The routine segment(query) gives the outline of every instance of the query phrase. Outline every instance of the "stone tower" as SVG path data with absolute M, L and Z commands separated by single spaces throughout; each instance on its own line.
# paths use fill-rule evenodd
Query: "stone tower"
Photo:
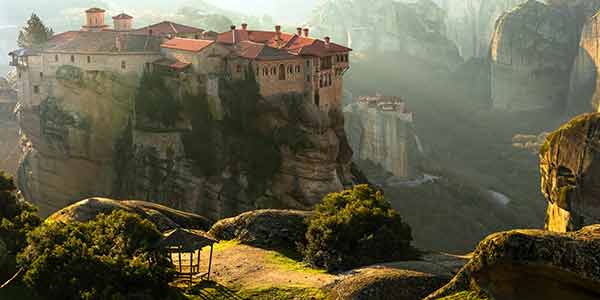
M 117 31 L 128 31 L 132 30 L 132 25 L 133 17 L 124 13 L 122 13 L 112 18 L 114 23 L 114 29 Z
M 104 19 L 105 17 L 105 10 L 98 8 L 91 8 L 86 11 L 86 24 L 82 27 L 82 31 L 101 31 L 109 27 L 105 23 Z

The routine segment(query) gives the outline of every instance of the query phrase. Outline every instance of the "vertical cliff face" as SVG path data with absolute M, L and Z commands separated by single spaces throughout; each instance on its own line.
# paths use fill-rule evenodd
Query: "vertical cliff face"
M 412 119 L 412 114 L 402 111 L 386 111 L 376 107 L 368 107 L 368 104 L 361 103 L 348 105 L 344 111 L 346 118 L 346 129 L 350 132 L 349 141 L 355 151 L 354 159 L 368 161 L 380 166 L 386 171 L 401 179 L 409 179 L 417 176 L 415 168 L 418 164 L 419 158 L 415 135 L 413 130 Z
M 311 20 L 316 34 L 330 33 L 334 41 L 345 44 L 357 51 L 372 52 L 402 52 L 408 56 L 420 59 L 435 66 L 453 69 L 463 61 L 455 44 L 446 37 L 445 16 L 445 11 L 430 0 L 422 0 L 405 3 L 389 0 L 363 1 L 351 1 L 347 0 L 337 1 L 330 0 L 322 3 Z
M 131 114 L 132 104 L 131 100 L 135 91 L 136 81 L 132 78 L 126 78 L 103 72 L 82 72 L 74 67 L 61 67 L 54 78 L 46 80 L 49 85 L 48 97 L 38 106 L 19 106 L 17 113 L 18 122 L 22 133 L 22 154 L 18 176 L 19 187 L 26 197 L 38 205 L 43 215 L 55 211 L 79 199 L 94 196 L 109 196 L 115 177 L 113 166 L 114 143 L 123 133 Z
M 39 107 L 20 107 L 18 117 L 24 140 L 18 184 L 26 196 L 40 206 L 42 213 L 47 214 L 80 199 L 95 196 L 149 200 L 216 219 L 258 208 L 286 208 L 309 209 L 329 192 L 337 191 L 355 183 L 359 174 L 351 163 L 352 152 L 346 139 L 342 112 L 324 113 L 311 103 L 306 103 L 301 95 L 280 95 L 265 99 L 243 92 L 253 84 L 224 81 L 220 82 L 220 97 L 206 96 L 207 79 L 201 77 L 167 78 L 160 96 L 162 111 L 168 111 L 171 104 L 178 113 L 172 124 L 165 124 L 144 114 L 147 99 L 139 96 L 140 89 L 152 89 L 133 78 L 122 78 L 107 72 L 83 72 L 69 66 L 67 76 L 48 79 L 52 88 Z
M 599 36 L 600 32 L 600 18 L 597 14 L 588 19 L 583 28 L 581 35 L 579 51 L 572 70 L 568 107 L 568 115 L 575 115 L 586 112 L 597 111 L 600 109 L 600 79 L 598 75 L 598 66 L 600 62 L 600 40 Z
M 577 44 L 579 36 L 578 28 L 571 16 L 563 10 L 535 1 L 527 1 L 511 11 L 505 14 L 498 20 L 491 44 L 492 74 L 492 100 L 495 108 L 514 111 L 527 111 L 554 108 L 563 109 L 568 94 L 570 72 L 577 50 Z
M 546 221 L 546 229 L 559 232 L 573 231 L 578 230 L 587 225 L 599 223 L 600 219 L 600 199 L 597 191 L 600 187 L 600 181 L 597 173 L 600 169 L 600 154 L 598 150 L 600 146 L 600 114 L 594 113 L 580 116 L 570 121 L 548 137 L 540 152 L 541 190 L 548 201 Z
M 19 152 L 18 139 L 18 127 L 13 112 L 17 102 L 17 94 L 14 86 L 16 77 L 14 73 L 9 73 L 5 78 L 0 76 L 0 169 L 14 175 L 16 172 Z

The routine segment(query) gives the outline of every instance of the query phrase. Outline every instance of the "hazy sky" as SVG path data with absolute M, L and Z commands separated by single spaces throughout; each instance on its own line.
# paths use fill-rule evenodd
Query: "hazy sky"
M 209 3 L 226 9 L 236 10 L 246 14 L 257 15 L 267 14 L 272 16 L 274 20 L 289 23 L 298 23 L 305 21 L 319 1 L 319 0 L 245 0 L 205 0 Z

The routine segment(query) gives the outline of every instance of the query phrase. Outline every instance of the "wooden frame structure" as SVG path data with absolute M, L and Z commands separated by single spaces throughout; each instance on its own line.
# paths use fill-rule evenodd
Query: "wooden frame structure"
M 191 287 L 194 277 L 199 277 L 202 279 L 210 280 L 210 276 L 212 264 L 213 246 L 217 241 L 206 233 L 202 231 L 177 228 L 163 234 L 163 238 L 159 245 L 167 257 L 175 267 L 177 272 L 176 277 L 180 279 L 188 279 Z M 202 248 L 210 245 L 210 251 L 207 272 L 202 273 L 200 261 Z

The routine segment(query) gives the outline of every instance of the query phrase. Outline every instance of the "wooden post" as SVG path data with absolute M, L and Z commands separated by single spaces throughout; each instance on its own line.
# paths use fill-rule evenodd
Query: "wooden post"
M 213 248 L 213 244 L 211 244 L 209 260 L 208 269 L 207 280 L 210 280 L 210 276 L 212 261 Z
M 202 272 L 200 270 L 200 259 L 201 249 L 198 249 L 197 260 L 197 273 L 198 273 Z
M 182 264 L 181 260 L 182 262 L 181 252 L 182 250 L 180 246 L 178 250 L 179 264 L 179 273 L 182 274 Z
M 192 267 L 193 261 L 193 252 L 190 252 L 190 272 L 189 270 L 190 276 L 190 287 L 192 286 L 193 278 L 193 265 Z

